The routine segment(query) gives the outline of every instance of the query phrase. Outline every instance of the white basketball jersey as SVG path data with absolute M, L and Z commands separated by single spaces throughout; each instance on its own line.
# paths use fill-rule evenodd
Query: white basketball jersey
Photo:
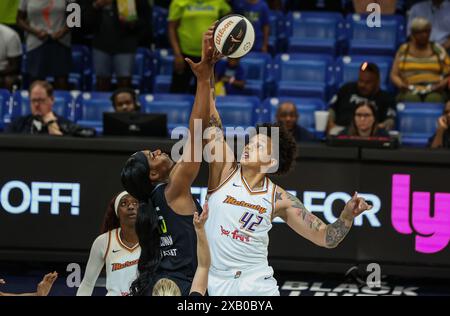
M 106 272 L 107 276 L 106 287 L 108 291 L 107 296 L 125 296 L 129 295 L 129 291 L 131 284 L 137 277 L 137 265 L 139 260 L 141 249 L 138 243 L 132 248 L 127 247 L 120 239 L 120 227 L 109 232 L 109 239 L 107 249 L 105 256 Z
M 209 214 L 205 227 L 211 252 L 211 265 L 216 270 L 245 269 L 257 265 L 268 265 L 267 261 L 269 238 L 268 233 L 272 227 L 272 216 L 275 190 L 276 186 L 266 176 L 262 190 L 252 191 L 246 182 L 241 172 L 241 168 L 238 164 L 233 173 L 216 189 L 209 192 L 208 200 Z

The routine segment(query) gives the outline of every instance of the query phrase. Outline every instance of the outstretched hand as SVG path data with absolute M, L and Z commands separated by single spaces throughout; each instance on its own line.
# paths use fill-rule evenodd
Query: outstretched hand
M 215 47 L 213 40 L 213 35 L 214 31 L 217 21 L 213 23 L 203 35 L 202 42 L 202 54 L 200 62 L 194 63 L 191 59 L 187 58 L 185 59 L 191 68 L 198 80 L 209 80 L 213 74 L 214 68 L 215 63 L 223 57 L 223 55 L 219 53 Z
M 48 296 L 49 293 L 54 283 L 58 276 L 57 272 L 56 271 L 52 273 L 50 273 L 45 275 L 42 281 L 38 284 L 37 289 L 37 296 Z
M 209 210 L 208 205 L 206 202 L 203 208 L 203 211 L 199 216 L 198 212 L 195 212 L 194 214 L 194 218 L 193 223 L 196 230 L 200 230 L 204 228 L 204 225 L 206 221 L 208 218 Z
M 352 220 L 356 217 L 358 216 L 365 211 L 369 210 L 373 207 L 367 203 L 364 198 L 358 196 L 357 192 L 355 192 L 352 198 L 346 205 L 342 213 L 342 214 L 345 219 Z

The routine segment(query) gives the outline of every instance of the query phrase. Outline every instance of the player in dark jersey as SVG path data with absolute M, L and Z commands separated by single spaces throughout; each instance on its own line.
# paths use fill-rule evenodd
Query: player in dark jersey
M 130 290 L 132 295 L 150 295 L 154 284 L 161 278 L 168 278 L 177 283 L 182 295 L 189 295 L 192 281 L 197 267 L 196 252 L 196 236 L 193 224 L 193 212 L 201 213 L 201 207 L 191 193 L 191 186 L 199 171 L 201 159 L 195 159 L 194 120 L 202 120 L 202 133 L 205 128 L 209 119 L 210 85 L 210 78 L 213 73 L 214 64 L 220 57 L 213 47 L 212 37 L 213 26 L 204 35 L 203 40 L 202 59 L 198 64 L 186 59 L 197 79 L 197 88 L 195 100 L 189 123 L 189 138 L 184 148 L 182 158 L 176 163 L 167 155 L 158 150 L 152 151 L 146 150 L 135 153 L 128 160 L 123 168 L 121 176 L 123 185 L 129 193 L 141 201 L 136 222 L 136 230 L 141 248 L 141 254 L 138 266 L 139 277 L 133 282 Z

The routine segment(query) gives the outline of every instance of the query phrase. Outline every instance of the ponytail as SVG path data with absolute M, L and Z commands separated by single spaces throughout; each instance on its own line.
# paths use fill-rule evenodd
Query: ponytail
M 138 270 L 139 274 L 136 280 L 131 285 L 130 290 L 131 296 L 145 296 L 150 294 L 153 287 L 155 274 L 161 260 L 160 247 L 160 231 L 157 211 L 156 210 L 150 198 L 147 202 L 141 202 L 138 210 L 135 227 L 141 249 L 141 253 L 138 264 Z

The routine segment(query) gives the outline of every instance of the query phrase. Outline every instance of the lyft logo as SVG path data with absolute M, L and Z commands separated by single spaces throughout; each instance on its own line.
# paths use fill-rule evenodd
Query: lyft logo
M 411 179 L 410 175 L 398 174 L 394 174 L 392 181 L 392 224 L 396 231 L 402 234 L 417 234 L 415 238 L 415 250 L 420 253 L 425 253 L 427 254 L 436 253 L 446 248 L 450 240 L 450 193 L 434 193 L 434 216 L 431 216 L 430 209 L 431 192 L 412 192 L 412 204 L 411 201 Z
M 53 215 L 60 215 L 60 204 L 71 204 L 70 215 L 79 216 L 80 194 L 80 183 L 34 182 L 32 182 L 30 188 L 26 183 L 19 181 L 10 181 L 3 186 L 0 192 L 0 203 L 2 208 L 7 212 L 11 214 L 21 214 L 29 210 L 31 214 L 39 214 L 39 206 L 44 203 L 50 203 L 50 213 Z M 13 190 L 20 190 L 22 195 L 22 201 L 17 205 L 12 205 L 10 199 L 11 191 Z M 65 195 L 62 191 L 68 192 Z M 48 193 L 41 192 L 45 190 Z

